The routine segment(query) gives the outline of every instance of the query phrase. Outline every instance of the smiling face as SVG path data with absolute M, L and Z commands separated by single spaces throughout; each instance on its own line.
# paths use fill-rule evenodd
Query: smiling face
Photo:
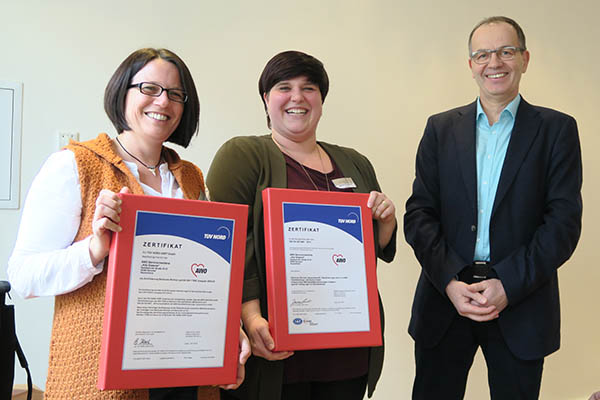
M 263 95 L 271 122 L 272 133 L 295 142 L 301 142 L 316 135 L 316 129 L 322 113 L 322 99 L 319 87 L 315 84 L 308 81 L 306 77 L 297 77 L 290 79 L 281 81 L 274 85 L 269 92 Z
M 525 51 L 516 53 L 514 59 L 504 61 L 499 59 L 496 53 L 492 55 L 488 64 L 476 64 L 469 58 L 469 64 L 472 74 L 480 89 L 480 98 L 483 103 L 493 103 L 508 104 L 518 94 L 521 75 L 526 72 L 529 60 L 529 52 Z M 486 49 L 497 49 L 504 46 L 520 47 L 516 31 L 512 26 L 504 22 L 481 25 L 473 34 L 471 44 L 471 51 Z
M 135 87 L 128 90 L 125 103 L 125 117 L 132 133 L 162 144 L 173 132 L 179 124 L 184 108 L 184 104 L 172 101 L 167 96 L 166 90 L 157 98 L 140 93 L 139 88 Z M 135 74 L 130 83 L 135 84 L 142 82 L 149 82 L 157 84 L 165 88 L 175 88 L 182 89 L 179 73 L 175 65 L 160 58 L 156 58 L 147 64 Z

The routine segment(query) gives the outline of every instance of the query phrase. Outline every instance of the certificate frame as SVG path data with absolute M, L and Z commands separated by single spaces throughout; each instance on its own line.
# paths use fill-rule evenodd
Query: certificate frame
M 237 374 L 241 304 L 244 268 L 248 207 L 244 205 L 118 193 L 122 201 L 120 218 L 121 232 L 113 233 L 107 267 L 107 279 L 101 350 L 97 385 L 100 390 L 216 385 L 235 383 Z M 154 213 L 158 215 L 177 216 L 233 221 L 233 228 L 226 238 L 231 241 L 229 281 L 228 294 L 226 309 L 224 344 L 222 365 L 214 367 L 182 368 L 123 368 L 124 363 L 128 305 L 132 271 L 134 244 L 137 217 L 139 212 Z M 190 274 L 197 276 L 194 272 L 192 263 Z
M 262 193 L 264 213 L 268 315 L 270 331 L 275 343 L 274 351 L 287 351 L 334 348 L 381 346 L 382 342 L 379 300 L 377 287 L 376 262 L 371 211 L 367 206 L 368 194 L 360 193 L 336 192 L 272 188 L 266 188 Z M 284 244 L 284 217 L 283 208 L 286 203 L 314 205 L 355 206 L 360 208 L 360 225 L 362 229 L 362 238 L 368 309 L 369 328 L 361 331 L 306 333 L 290 333 L 288 309 L 288 293 L 286 277 L 286 258 Z

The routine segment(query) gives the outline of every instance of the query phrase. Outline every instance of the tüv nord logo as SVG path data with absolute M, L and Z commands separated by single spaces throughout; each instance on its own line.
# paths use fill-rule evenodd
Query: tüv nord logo
M 347 261 L 345 257 L 341 254 L 333 254 L 332 256 L 332 260 L 335 265 L 338 266 L 341 264 L 345 264 Z
M 206 274 L 207 272 L 207 268 L 202 264 L 197 264 L 195 263 L 191 265 L 191 270 L 192 274 L 196 277 L 198 277 L 198 274 Z

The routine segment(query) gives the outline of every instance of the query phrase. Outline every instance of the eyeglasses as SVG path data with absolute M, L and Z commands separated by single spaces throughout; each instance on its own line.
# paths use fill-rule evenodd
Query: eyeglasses
M 472 61 L 478 64 L 486 64 L 490 62 L 492 54 L 495 53 L 500 60 L 507 61 L 513 59 L 517 52 L 521 52 L 526 50 L 525 48 L 521 48 L 513 46 L 505 46 L 495 49 L 484 49 L 475 51 L 470 54 L 470 57 Z
M 171 100 L 180 103 L 185 103 L 188 98 L 186 92 L 180 89 L 171 88 L 167 89 L 157 84 L 148 82 L 143 82 L 136 84 L 129 84 L 128 89 L 132 88 L 137 87 L 141 93 L 150 96 L 155 97 L 159 97 L 165 90 L 167 93 L 167 97 Z

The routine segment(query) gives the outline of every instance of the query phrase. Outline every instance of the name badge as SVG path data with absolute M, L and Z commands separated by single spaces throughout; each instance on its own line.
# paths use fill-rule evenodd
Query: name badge
M 336 188 L 341 189 L 356 188 L 356 184 L 354 182 L 351 177 L 343 177 L 341 178 L 337 178 L 332 180 L 332 182 L 335 186 Z

